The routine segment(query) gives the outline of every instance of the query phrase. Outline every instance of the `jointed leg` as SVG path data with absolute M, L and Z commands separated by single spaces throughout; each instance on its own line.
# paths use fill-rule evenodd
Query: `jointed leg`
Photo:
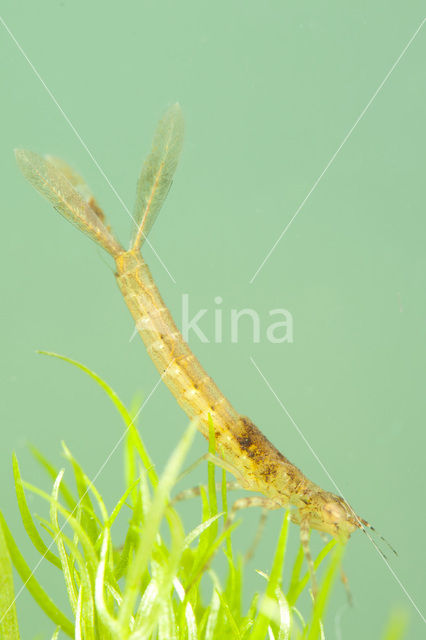
M 315 574 L 314 565 L 311 553 L 309 543 L 310 531 L 309 520 L 302 520 L 300 523 L 300 537 L 301 543 L 307 563 L 309 571 L 311 575 L 312 588 L 314 599 L 316 598 L 318 589 L 317 588 L 317 583 Z
M 199 497 L 201 494 L 201 489 L 204 488 L 207 492 L 208 488 L 207 485 L 201 485 L 194 487 L 180 491 L 172 500 L 172 504 L 177 502 L 196 497 Z M 226 484 L 227 491 L 242 489 L 238 482 L 234 481 L 228 481 Z M 216 484 L 216 490 L 220 491 L 222 487 L 222 483 L 218 482 Z
M 261 514 L 255 537 L 250 547 L 246 553 L 243 560 L 247 563 L 253 556 L 258 545 L 262 537 L 265 527 L 268 513 L 269 509 L 263 508 Z
M 249 507 L 261 507 L 268 510 L 276 509 L 281 506 L 275 501 L 261 496 L 251 496 L 242 498 L 236 500 L 229 514 L 227 519 L 226 526 L 230 526 L 235 518 L 236 512 L 242 509 Z

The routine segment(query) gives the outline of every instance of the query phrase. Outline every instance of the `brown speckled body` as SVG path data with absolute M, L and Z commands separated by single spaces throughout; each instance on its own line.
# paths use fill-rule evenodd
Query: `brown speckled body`
M 353 530 L 367 524 L 357 516 L 343 498 L 323 490 L 308 479 L 301 471 L 279 452 L 250 420 L 237 412 L 202 367 L 184 340 L 164 302 L 140 253 L 141 246 L 154 222 L 170 188 L 182 144 L 183 134 L 183 118 L 179 105 L 173 105 L 166 113 L 157 128 L 151 152 L 144 163 L 138 184 L 135 211 L 136 230 L 132 250 L 125 252 L 104 220 L 104 216 L 83 179 L 62 161 L 53 158 L 47 159 L 27 150 L 16 150 L 17 161 L 24 175 L 42 195 L 48 199 L 55 209 L 109 253 L 116 262 L 118 284 L 150 356 L 165 382 L 189 418 L 197 418 L 200 431 L 208 439 L 210 418 L 215 430 L 217 449 L 228 469 L 235 475 L 243 488 L 262 493 L 266 498 L 269 508 L 292 507 L 292 520 L 300 525 L 302 542 L 312 569 L 308 547 L 309 531 L 311 527 L 324 531 L 343 541 L 347 540 Z
M 283 507 L 294 506 L 293 520 L 300 523 L 305 514 L 316 528 L 325 529 L 321 525 L 322 516 L 315 517 L 315 503 L 320 508 L 322 504 L 337 497 L 324 491 L 312 482 L 276 448 L 250 420 L 236 411 L 203 368 L 181 335 L 154 282 L 148 267 L 139 252 L 129 251 L 116 256 L 117 282 L 149 354 L 166 384 L 190 419 L 198 417 L 200 431 L 208 439 L 210 415 L 214 426 L 217 449 L 228 463 L 242 486 L 246 489 L 264 494 L 270 502 L 270 506 Z

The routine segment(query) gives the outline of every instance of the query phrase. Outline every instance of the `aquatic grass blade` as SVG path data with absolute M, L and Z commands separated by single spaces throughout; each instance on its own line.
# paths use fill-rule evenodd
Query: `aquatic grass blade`
M 54 503 L 57 509 L 65 519 L 66 523 L 70 526 L 77 535 L 84 551 L 87 563 L 92 572 L 96 572 L 97 562 L 98 564 L 96 551 L 91 540 L 78 520 L 65 507 L 55 500 L 48 494 L 42 490 L 27 482 L 23 482 L 23 486 L 28 490 L 46 500 L 49 504 Z
M 119 617 L 119 621 L 122 626 L 130 620 L 139 591 L 140 580 L 145 570 L 157 533 L 161 520 L 169 502 L 171 490 L 177 478 L 185 457 L 194 438 L 197 425 L 196 421 L 192 421 L 180 442 L 170 458 L 163 473 L 156 489 L 150 512 L 150 518 L 145 524 L 145 528 L 139 542 L 133 562 L 130 567 L 126 579 L 126 585 Z
M 84 631 L 82 627 L 84 626 L 82 623 L 82 591 L 80 588 L 78 595 L 77 605 L 75 613 L 75 640 L 82 640 L 84 636 Z
M 275 553 L 270 575 L 267 591 L 272 595 L 276 590 L 281 581 L 281 578 L 283 571 L 287 542 L 290 518 L 290 512 L 288 509 L 284 514 L 282 525 Z
M 304 575 L 299 581 L 295 587 L 293 592 L 286 595 L 291 607 L 296 602 L 300 595 L 307 585 L 311 578 L 309 570 Z M 331 539 L 321 550 L 318 554 L 314 561 L 314 570 L 316 571 L 332 549 L 336 546 L 337 542 L 335 539 Z
M 12 565 L 8 549 L 2 527 L 0 525 L 0 637 L 3 640 L 19 640 L 20 637 L 19 632 L 17 616 L 16 612 Z
M 119 639 L 122 632 L 122 626 L 113 613 L 109 611 L 105 598 L 104 590 L 105 584 L 105 575 L 107 554 L 110 544 L 110 533 L 108 528 L 105 528 L 102 540 L 100 560 L 96 574 L 95 585 L 95 600 L 98 613 L 104 624 L 111 633 L 113 637 Z
M 204 636 L 205 640 L 213 640 L 217 637 L 216 632 L 216 628 L 219 617 L 220 599 L 215 589 L 212 596 L 205 628 Z
M 218 596 L 220 600 L 221 607 L 227 619 L 229 625 L 232 631 L 232 638 L 236 640 L 241 640 L 242 636 L 241 634 L 241 630 L 235 619 L 234 614 L 231 608 L 225 598 L 223 593 L 218 592 Z
M 268 601 L 275 602 L 276 590 L 280 582 L 283 569 L 284 560 L 287 541 L 290 515 L 288 509 L 284 515 L 283 521 L 277 545 L 270 575 L 264 597 Z M 261 606 L 260 613 L 256 616 L 256 620 L 250 636 L 250 640 L 263 640 L 270 624 L 270 617 L 264 613 Z
M 95 609 L 92 588 L 88 574 L 82 570 L 81 573 L 81 584 L 78 596 L 77 611 L 79 613 L 80 621 L 79 628 L 82 640 L 97 640 L 97 626 L 95 622 Z M 78 618 L 76 614 L 76 627 L 77 625 Z
M 62 532 L 58 520 L 58 512 L 57 508 L 58 500 L 59 488 L 64 471 L 62 470 L 55 481 L 52 492 L 52 500 L 50 504 L 50 519 L 51 525 L 55 534 L 55 542 L 58 550 L 69 600 L 73 613 L 75 614 L 77 607 L 78 594 L 72 577 L 72 572 L 68 556 L 65 549 L 65 545 L 62 536 Z
M 61 547 L 64 569 L 63 569 L 66 586 L 70 580 L 73 586 L 72 591 L 76 591 L 75 587 L 76 583 L 74 579 L 77 575 L 80 588 L 78 589 L 79 595 L 77 598 L 75 616 L 77 622 L 78 598 L 83 590 L 84 596 L 81 603 L 82 623 L 85 628 L 85 632 L 83 636 L 85 640 L 90 640 L 95 629 L 93 596 L 91 580 L 85 559 L 80 551 L 78 547 L 79 541 L 78 536 L 74 535 L 73 541 L 60 528 L 58 531 L 58 522 L 53 525 L 51 534 L 56 544 Z M 52 492 L 52 500 L 50 508 L 51 514 L 51 521 L 57 519 L 57 500 L 59 483 L 58 481 Z
M 185 590 L 178 578 L 175 578 L 173 582 L 175 590 L 182 604 L 182 612 L 183 610 L 185 624 L 180 625 L 181 633 L 180 637 L 190 640 L 200 640 L 198 634 L 196 619 L 192 605 L 187 599 Z M 185 628 L 185 636 L 182 636 L 182 632 Z M 143 640 L 141 637 L 139 640 Z
M 110 529 L 114 522 L 119 515 L 129 496 L 137 486 L 139 482 L 139 478 L 138 478 L 129 485 L 116 504 L 110 515 L 106 519 L 105 523 Z
M 304 559 L 304 551 L 302 545 L 300 544 L 296 558 L 294 562 L 292 571 L 291 575 L 290 584 L 287 593 L 287 599 L 292 605 L 297 599 L 298 588 L 301 581 L 300 574 L 302 567 Z
M 198 546 L 194 558 L 194 562 L 190 576 L 185 576 L 186 580 L 186 588 L 188 592 L 196 585 L 197 585 L 205 570 L 209 565 L 212 559 L 227 537 L 230 536 L 238 525 L 238 523 L 234 523 L 222 531 L 221 533 L 208 548 Z
M 50 478 L 54 481 L 59 473 L 59 469 L 48 460 L 34 445 L 30 444 L 30 450 L 33 456 L 42 467 L 47 473 Z M 60 492 L 68 506 L 72 512 L 76 507 L 77 503 L 71 491 L 68 487 L 65 481 L 63 481 L 60 488 Z
M 202 506 L 202 522 L 186 534 L 176 509 L 171 506 L 170 493 L 179 476 L 183 460 L 197 425 L 191 423 L 191 438 L 186 434 L 183 449 L 176 450 L 159 482 L 154 486 L 150 483 L 149 472 L 139 459 L 138 439 L 144 446 L 136 429 L 128 436 L 128 454 L 135 457 L 134 471 L 126 477 L 125 490 L 109 516 L 103 498 L 64 444 L 65 455 L 78 479 L 80 496 L 89 491 L 92 498 L 83 505 L 81 501 L 70 510 L 59 503 L 59 496 L 64 498 L 62 471 L 58 473 L 51 496 L 22 480 L 16 458 L 14 462 L 14 473 L 22 512 L 32 521 L 27 530 L 33 535 L 34 521 L 29 514 L 25 491 L 30 491 L 46 500 L 50 506 L 51 523 L 40 518 L 40 523 L 57 543 L 66 585 L 75 614 L 75 639 L 101 640 L 172 640 L 224 638 L 257 639 L 259 630 L 263 625 L 264 637 L 276 640 L 289 640 L 290 630 L 298 631 L 294 621 L 297 612 L 282 593 L 281 582 L 289 523 L 288 512 L 284 518 L 266 589 L 266 599 L 259 605 L 259 598 L 253 596 L 248 614 L 242 615 L 243 563 L 241 558 L 233 559 L 230 538 L 238 522 L 218 533 L 217 523 L 224 514 L 217 513 L 216 485 L 212 468 L 208 468 L 208 483 L 200 491 Z M 314 605 L 312 622 L 303 625 L 304 640 L 324 637 L 322 619 L 336 571 L 329 578 L 332 555 L 324 571 L 319 600 Z M 122 512 L 129 496 L 135 497 L 123 548 L 113 550 L 110 528 Z M 295 602 L 309 583 L 309 572 L 300 577 L 303 557 L 299 551 L 293 571 L 289 593 Z M 213 557 L 219 548 L 223 549 L 228 562 L 226 585 L 224 590 L 210 567 Z M 210 602 L 205 606 L 201 592 L 201 579 L 206 573 L 212 576 L 214 588 Z M 98 535 L 89 536 L 81 521 L 84 513 L 96 522 Z M 314 562 L 316 568 L 337 543 L 332 541 L 321 550 Z M 222 503 L 227 511 L 226 475 L 222 469 Z M 51 476 L 54 466 L 43 460 L 42 464 Z M 126 577 L 124 588 L 116 581 L 120 575 Z M 65 524 L 69 525 L 74 537 L 65 535 Z M 40 551 L 47 548 L 46 544 L 37 542 Z M 131 422 L 135 418 L 124 408 Z M 169 530 L 163 532 L 166 520 Z M 38 598 L 43 599 L 42 587 Z M 61 528 L 62 516 L 66 521 Z M 127 607 L 126 616 L 121 613 Z
M 333 552 L 328 566 L 314 602 L 313 614 L 311 623 L 309 626 L 309 630 L 306 636 L 307 640 L 315 640 L 321 632 L 322 620 L 326 605 L 331 593 L 331 589 L 336 577 L 337 572 L 340 566 L 345 549 L 345 545 L 335 541 L 335 548 Z
M 158 556 L 158 560 L 150 562 L 150 566 L 151 572 L 157 588 L 157 597 L 151 606 L 148 614 L 145 610 L 141 600 L 136 616 L 135 627 L 140 638 L 150 637 L 159 624 L 159 620 L 162 610 L 162 602 L 169 597 L 173 587 L 173 581 L 178 571 L 180 559 L 185 548 L 185 537 L 184 530 L 179 518 L 171 508 L 169 515 L 168 522 L 171 538 L 170 551 L 160 540 L 158 546 L 158 554 L 153 552 L 153 558 Z
M 14 566 L 25 586 L 39 606 L 54 623 L 59 626 L 69 637 L 74 638 L 74 625 L 67 617 L 54 603 L 36 579 L 18 548 L 9 529 L 2 513 L 0 511 L 0 524 L 10 557 Z
M 143 403 L 142 399 L 139 396 L 139 400 L 137 403 L 135 397 L 133 400 L 132 405 L 129 413 L 131 418 L 133 428 L 128 430 L 126 436 L 124 448 L 124 470 L 126 487 L 137 481 L 139 475 L 137 469 L 137 444 L 135 436 L 137 432 L 136 424 L 137 418 Z M 136 485 L 132 494 L 132 502 L 135 507 L 138 500 L 138 493 Z
M 59 359 L 72 365 L 84 372 L 96 382 L 105 392 L 116 407 L 124 422 L 127 428 L 132 434 L 134 444 L 144 466 L 148 473 L 150 480 L 154 486 L 158 483 L 158 478 L 153 464 L 134 425 L 134 420 L 121 400 L 114 390 L 97 374 L 81 363 L 66 356 L 52 352 L 42 350 L 38 350 L 37 353 Z
M 184 542 L 184 548 L 189 547 L 195 539 L 201 535 L 204 531 L 213 525 L 224 513 L 219 513 L 204 521 L 190 532 L 186 536 Z
M 92 493 L 95 498 L 101 514 L 103 522 L 106 522 L 108 518 L 108 513 L 103 500 L 95 485 L 84 472 L 79 464 L 73 456 L 64 442 L 62 442 L 62 446 L 66 459 L 71 463 L 74 473 L 80 497 L 79 504 L 82 507 L 83 511 L 88 517 L 81 521 L 92 541 L 95 542 L 99 537 L 101 524 L 96 516 L 91 499 L 89 494 Z
M 172 601 L 170 597 L 164 599 L 162 606 L 160 615 L 158 617 L 158 640 L 178 640 L 177 626 Z
M 243 574 L 244 569 L 242 557 L 240 555 L 238 558 L 234 559 L 232 555 L 230 556 L 228 551 L 229 545 L 226 540 L 225 545 L 225 555 L 228 565 L 228 576 L 225 587 L 224 594 L 233 610 L 238 612 L 241 618 L 242 602 Z M 230 535 L 227 539 L 228 541 L 231 537 Z
M 40 535 L 35 525 L 29 509 L 22 484 L 22 479 L 20 473 L 18 461 L 16 455 L 13 453 L 12 460 L 13 470 L 17 500 L 20 513 L 23 524 L 28 536 L 36 549 L 42 557 L 61 570 L 61 561 L 46 545 Z
M 276 589 L 276 599 L 278 604 L 279 612 L 279 618 L 280 618 L 278 630 L 277 640 L 287 640 L 290 638 L 291 628 L 291 609 L 287 600 L 282 590 L 278 586 Z
M 155 627 L 157 620 L 156 620 L 154 607 L 156 602 L 160 601 L 158 579 L 160 579 L 159 571 L 157 570 L 143 592 L 139 606 L 136 620 L 135 629 L 130 636 L 131 640 L 136 640 L 139 638 L 149 637 L 153 626 Z M 155 563 L 151 561 L 151 569 L 154 574 L 155 568 Z
M 409 620 L 409 615 L 407 610 L 398 608 L 391 612 L 391 613 L 383 634 L 380 640 L 402 640 L 406 635 L 407 628 Z

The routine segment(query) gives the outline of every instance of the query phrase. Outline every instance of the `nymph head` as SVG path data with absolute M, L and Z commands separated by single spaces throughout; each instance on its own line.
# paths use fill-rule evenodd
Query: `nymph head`
M 382 556 L 386 559 L 385 555 L 370 536 L 367 531 L 368 529 L 377 535 L 389 548 L 396 555 L 398 555 L 396 551 L 392 546 L 382 535 L 378 534 L 373 526 L 366 520 L 359 517 L 345 500 L 340 496 L 327 492 L 321 492 L 321 494 L 316 496 L 315 503 L 315 509 L 309 517 L 310 526 L 318 530 L 326 532 L 341 542 L 346 543 L 354 530 L 361 529 L 370 539 L 373 544 Z
M 326 532 L 342 542 L 346 542 L 349 538 L 352 532 L 359 528 L 363 528 L 364 523 L 355 513 L 348 503 L 340 496 L 327 492 L 321 492 L 320 496 L 317 496 L 316 504 L 316 508 L 310 519 L 310 523 L 313 528 Z

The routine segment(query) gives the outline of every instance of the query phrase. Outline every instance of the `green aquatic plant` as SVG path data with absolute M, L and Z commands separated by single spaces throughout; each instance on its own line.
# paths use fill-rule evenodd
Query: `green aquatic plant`
M 188 532 L 171 495 L 180 475 L 196 429 L 196 424 L 192 422 L 159 477 L 135 425 L 135 418 L 115 393 L 99 376 L 83 365 L 66 357 L 49 354 L 71 363 L 86 373 L 101 386 L 120 413 L 125 425 L 124 450 L 125 484 L 123 494 L 110 513 L 105 506 L 106 502 L 64 443 L 63 452 L 75 478 L 76 492 L 72 491 L 63 479 L 64 469 L 59 470 L 34 448 L 34 456 L 53 480 L 52 491 L 48 493 L 22 479 L 17 457 L 13 455 L 13 470 L 18 506 L 26 533 L 41 557 L 62 572 L 69 603 L 68 612 L 59 608 L 33 574 L 15 542 L 4 516 L 0 513 L 0 636 L 4 640 L 16 640 L 20 638 L 15 607 L 12 564 L 30 594 L 52 622 L 52 639 L 63 637 L 88 640 L 199 640 L 227 639 L 252 640 L 321 639 L 326 637 L 322 621 L 345 546 L 333 540 L 326 544 L 315 560 L 315 570 L 327 560 L 309 616 L 304 618 L 298 608 L 301 595 L 309 588 L 309 571 L 302 571 L 305 555 L 300 547 L 295 559 L 287 558 L 288 510 L 284 515 L 271 568 L 267 576 L 264 572 L 265 586 L 263 593 L 250 594 L 250 602 L 245 611 L 242 602 L 244 562 L 234 549 L 232 534 L 238 523 L 229 521 L 226 475 L 223 469 L 219 490 L 215 477 L 217 469 L 212 462 L 207 462 L 207 487 L 199 487 L 202 515 L 199 525 Z M 38 518 L 38 527 L 28 506 L 26 493 L 39 495 L 48 505 L 48 518 Z M 227 575 L 220 578 L 215 569 L 215 559 L 220 553 L 226 557 Z M 119 520 L 127 522 L 124 539 L 115 540 Z M 283 588 L 283 574 L 289 577 L 289 588 Z M 214 434 L 210 437 L 210 450 L 214 451 Z

